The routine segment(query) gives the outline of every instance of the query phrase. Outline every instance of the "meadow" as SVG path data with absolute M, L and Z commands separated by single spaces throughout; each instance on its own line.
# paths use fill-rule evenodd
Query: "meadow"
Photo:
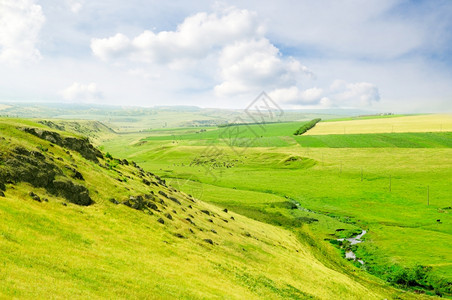
M 291 202 L 286 198 L 265 193 L 224 188 L 217 185 L 202 185 L 201 191 L 195 181 L 173 182 L 174 186 L 186 189 L 188 184 L 194 185 L 188 190 L 201 199 L 196 199 L 166 184 L 131 161 L 120 160 L 107 153 L 94 160 L 85 159 L 79 148 L 69 149 L 22 130 L 25 126 L 50 131 L 46 125 L 20 119 L 0 119 L 0 182 L 5 185 L 0 198 L 0 298 L 69 298 L 73 299 L 100 298 L 145 298 L 156 299 L 169 298 L 192 299 L 218 298 L 251 299 L 302 299 L 321 298 L 373 299 L 390 298 L 414 299 L 414 295 L 393 288 L 343 260 L 337 250 L 320 245 L 310 227 L 300 225 L 312 222 L 331 228 L 342 226 L 338 220 L 330 217 L 292 209 L 300 226 L 297 230 L 292 230 L 291 216 L 286 214 Z M 17 155 L 21 155 L 23 163 L 34 164 L 37 160 L 61 170 L 60 176 L 68 176 L 74 167 L 84 176 L 72 180 L 88 189 L 94 203 L 87 206 L 77 205 L 43 187 L 36 186 L 31 176 L 26 183 L 21 176 L 16 181 L 3 177 L 12 171 L 9 167 Z M 264 223 L 237 213 L 244 203 L 256 205 L 255 213 L 269 218 Z M 138 195 L 148 195 L 152 210 L 126 204 L 137 199 Z M 82 136 L 57 130 L 58 135 L 74 141 Z M 175 161 L 174 153 L 162 158 L 162 162 Z M 261 199 L 265 199 L 272 211 L 266 212 Z M 345 229 L 356 232 L 356 226 L 347 225 Z
M 442 115 L 421 115 L 319 123 L 305 135 L 293 137 L 293 131 L 304 122 L 269 124 L 260 129 L 254 125 L 242 125 L 231 128 L 237 133 L 222 139 L 225 128 L 207 129 L 201 133 L 186 132 L 176 135 L 146 134 L 117 138 L 103 142 L 104 149 L 119 156 L 132 158 L 147 168 L 172 181 L 184 191 L 197 191 L 201 198 L 208 202 L 228 205 L 235 211 L 257 220 L 295 230 L 302 224 L 295 220 L 304 220 L 303 227 L 312 231 L 317 243 L 329 249 L 336 249 L 329 243 L 342 234 L 352 234 L 366 228 L 365 242 L 354 247 L 358 257 L 364 260 L 364 266 L 359 266 L 389 281 L 388 274 L 395 274 L 398 268 L 414 268 L 419 265 L 432 267 L 430 284 L 440 285 L 447 291 L 447 281 L 452 281 L 452 231 L 451 202 L 452 154 L 450 138 L 451 117 Z M 352 134 L 325 134 L 342 130 L 345 121 Z M 306 210 L 291 209 L 287 202 L 294 201 Z M 394 132 L 383 133 L 394 124 Z M 258 143 L 265 140 L 268 145 Z

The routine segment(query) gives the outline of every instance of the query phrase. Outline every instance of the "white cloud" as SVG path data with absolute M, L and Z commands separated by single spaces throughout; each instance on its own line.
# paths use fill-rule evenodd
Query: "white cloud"
M 82 84 L 75 81 L 73 84 L 62 91 L 61 94 L 64 99 L 71 101 L 89 102 L 101 99 L 103 98 L 102 94 L 97 87 L 96 83 Z
M 327 97 L 322 97 L 324 98 L 321 98 L 319 103 L 321 107 L 328 108 L 333 106 L 332 100 Z
M 83 83 L 95 82 L 102 90 L 105 102 L 136 105 L 187 104 L 215 107 L 243 107 L 264 89 L 269 94 L 279 92 L 279 97 L 288 103 L 286 107 L 311 107 L 315 105 L 341 107 L 372 105 L 372 109 L 403 112 L 442 111 L 452 109 L 451 61 L 450 57 L 452 2 L 447 0 L 413 2 L 401 0 L 335 1 L 311 1 L 307 0 L 270 2 L 226 0 L 214 7 L 210 1 L 153 1 L 131 0 L 127 1 L 43 0 L 0 0 L 0 101 L 58 101 L 63 97 L 56 93 L 76 81 Z M 235 55 L 228 63 L 219 64 L 223 54 L 228 46 Z M 12 64 L 8 62 L 40 59 L 40 52 L 46 58 L 34 63 Z M 301 65 L 307 66 L 317 74 L 315 81 L 309 78 L 308 70 Z M 329 88 L 335 78 L 345 79 L 334 89 Z M 26 9 L 33 6 L 43 10 L 34 15 Z M 324 92 L 316 98 L 313 87 L 321 88 Z M 45 12 L 45 21 L 35 21 Z M 224 8 L 233 5 L 239 8 Z M 381 92 L 381 100 L 376 101 Z
M 284 58 L 278 49 L 266 38 L 262 38 L 258 40 L 250 40 L 240 41 L 226 47 L 220 52 L 219 65 L 221 71 L 220 75 L 223 82 L 215 87 L 215 93 L 220 96 L 228 96 L 250 91 L 268 90 L 273 88 L 282 86 L 287 87 L 298 83 L 304 74 L 311 74 L 309 70 L 298 61 L 292 58 Z
M 370 107 L 374 102 L 378 102 L 380 99 L 379 91 L 376 85 L 366 82 L 348 83 L 342 80 L 334 80 L 329 89 L 325 90 L 315 87 L 304 90 L 299 90 L 298 87 L 294 86 L 287 88 L 276 89 L 269 93 L 270 97 L 276 101 L 286 104 L 298 106 L 313 105 L 318 105 L 324 107 Z
M 93 39 L 91 42 L 91 47 L 93 54 L 103 60 L 111 59 L 115 57 L 129 54 L 131 48 L 130 41 L 128 37 L 120 33 L 116 34 L 116 35 L 109 38 L 99 39 Z
M 211 88 L 217 96 L 223 97 L 234 96 L 297 85 L 305 75 L 312 77 L 312 72 L 297 60 L 291 57 L 284 57 L 278 48 L 269 41 L 264 35 L 264 26 L 258 22 L 256 13 L 231 7 L 209 14 L 204 12 L 195 14 L 186 18 L 174 31 L 162 31 L 157 33 L 147 30 L 132 38 L 120 33 L 107 38 L 91 40 L 91 48 L 94 55 L 104 61 L 120 62 L 124 64 L 139 63 L 146 62 L 152 66 L 164 65 L 177 72 L 185 72 L 193 76 L 204 76 L 207 82 L 209 77 L 214 77 L 216 81 Z
M 13 63 L 29 60 L 37 60 L 41 58 L 41 54 L 36 47 L 40 30 L 45 20 L 42 10 L 40 5 L 35 4 L 33 0 L 0 0 L 0 62 Z
M 377 86 L 371 83 L 366 82 L 350 83 L 346 83 L 345 81 L 337 80 L 331 85 L 331 89 L 334 93 L 331 97 L 336 105 L 347 106 L 363 106 L 361 107 L 371 106 L 373 102 L 378 102 L 380 99 L 379 91 Z
M 296 104 L 300 105 L 305 104 L 319 104 L 323 94 L 323 89 L 315 87 L 304 90 L 299 90 L 297 86 L 292 86 L 288 88 L 277 89 L 269 93 L 272 99 L 278 102 L 289 104 Z
M 67 3 L 71 11 L 76 14 L 79 13 L 83 6 L 83 2 L 81 1 L 72 0 L 68 0 Z
M 204 12 L 188 17 L 179 25 L 175 31 L 163 31 L 156 33 L 150 30 L 146 30 L 137 36 L 131 39 L 119 33 L 112 37 L 100 39 L 96 38 L 91 40 L 91 48 L 94 54 L 103 60 L 117 58 L 125 58 L 136 61 L 141 61 L 153 63 L 168 63 L 179 60 L 188 59 L 198 59 L 203 58 L 213 50 L 217 50 L 227 44 L 237 40 L 259 36 L 263 35 L 263 27 L 258 24 L 256 14 L 247 10 L 241 10 L 234 8 L 229 8 L 217 13 L 208 14 Z

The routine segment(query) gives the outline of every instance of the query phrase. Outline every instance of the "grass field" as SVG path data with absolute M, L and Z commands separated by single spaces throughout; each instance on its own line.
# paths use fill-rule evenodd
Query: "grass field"
M 218 141 L 218 130 L 206 131 L 204 136 L 193 134 L 182 135 L 174 140 L 161 138 L 155 139 L 147 134 L 144 140 L 137 136 L 106 141 L 103 145 L 107 151 L 136 160 L 148 169 L 153 169 L 160 175 L 178 182 L 182 190 L 204 190 L 201 197 L 209 202 L 230 206 L 236 211 L 255 219 L 269 223 L 293 228 L 297 223 L 289 220 L 300 218 L 314 218 L 319 220 L 308 225 L 321 245 L 332 248 L 326 240 L 337 235 L 336 229 L 343 227 L 351 232 L 359 228 L 367 229 L 366 242 L 357 245 L 356 253 L 367 263 L 367 267 L 377 273 L 393 266 L 412 267 L 418 264 L 432 266 L 432 274 L 452 281 L 452 257 L 451 248 L 452 220 L 450 212 L 451 200 L 452 154 L 450 132 L 438 132 L 434 128 L 441 123 L 445 131 L 449 117 L 445 116 L 425 115 L 349 121 L 349 127 L 378 133 L 389 119 L 401 129 L 410 128 L 420 132 L 406 133 L 327 135 L 321 136 L 312 134 L 322 122 L 304 136 L 292 137 L 292 124 L 271 124 L 267 136 L 264 132 L 261 139 L 277 139 L 286 141 L 286 145 L 269 144 L 265 147 L 250 147 L 246 142 L 245 136 L 252 140 L 250 133 L 242 133 L 244 143 L 230 145 Z M 292 199 L 317 214 L 295 211 L 276 205 L 274 199 Z M 327 122 L 340 128 L 342 122 Z M 213 156 L 207 153 L 216 151 Z
M 321 122 L 317 124 L 315 128 L 306 133 L 306 135 L 344 134 L 378 133 L 423 132 L 448 132 L 452 131 L 452 115 L 416 115 L 414 116 L 407 116 L 387 118 L 377 118 L 330 122 Z
M 318 135 L 307 135 L 294 137 L 297 142 L 303 147 L 317 147 L 340 148 L 425 148 L 452 148 L 452 132 L 437 132 L 433 133 L 429 132 L 423 133 L 387 133 L 365 134 L 340 134 Z
M 305 122 L 287 122 L 285 123 L 271 123 L 263 125 L 258 125 L 254 124 L 232 125 L 223 127 L 219 127 L 182 129 L 176 129 L 171 132 L 158 130 L 154 131 L 150 131 L 147 140 L 215 140 L 213 141 L 227 140 L 233 138 L 248 138 L 253 139 L 263 137 L 270 138 L 268 137 L 287 136 L 292 134 Z M 204 129 L 206 131 L 200 131 Z M 166 135 L 161 133 L 167 133 Z
M 291 210 L 299 222 L 296 231 L 291 226 L 291 215 L 287 211 L 288 199 L 279 195 L 259 192 L 236 190 L 216 185 L 202 185 L 202 194 L 196 181 L 185 181 L 173 183 L 213 203 L 197 200 L 160 183 L 150 175 L 145 176 L 155 184 L 147 185 L 142 180 L 144 171 L 132 164 L 118 164 L 117 160 L 107 157 L 99 158 L 99 163 L 84 159 L 78 152 L 61 147 L 18 129 L 29 126 L 46 129 L 45 125 L 23 120 L 0 119 L 0 175 L 19 146 L 32 151 L 40 151 L 24 160 L 33 162 L 34 156 L 67 172 L 65 165 L 70 165 L 83 175 L 84 180 L 77 179 L 77 183 L 86 187 L 95 203 L 89 206 L 81 206 L 67 202 L 64 198 L 24 182 L 7 182 L 5 195 L 0 197 L 0 298 L 68 298 L 75 299 L 98 298 L 170 298 L 193 299 L 217 298 L 248 299 L 306 299 L 313 298 L 374 299 L 391 298 L 414 299 L 414 295 L 393 288 L 343 260 L 338 250 L 318 243 L 317 236 L 307 224 L 317 216 L 316 226 L 333 229 L 343 225 L 335 218 L 299 210 Z M 164 202 L 155 201 L 158 209 L 143 211 L 107 201 L 112 198 L 121 202 L 133 196 L 146 194 L 161 195 L 160 191 L 175 197 L 180 203 L 165 198 Z M 148 155 L 160 155 L 162 164 L 185 161 L 184 150 L 175 147 L 169 151 L 148 151 Z M 274 225 L 255 220 L 272 213 Z M 40 202 L 31 199 L 30 191 L 49 200 Z M 356 231 L 356 226 L 349 224 L 344 228 L 351 232 Z M 236 213 L 241 208 L 253 218 Z M 73 137 L 69 132 L 59 132 L 62 136 Z M 247 211 L 243 203 L 256 209 Z M 146 166 L 151 166 L 157 162 L 149 160 Z M 122 149 L 138 149 L 122 145 Z M 223 207 L 235 208 L 226 212 Z

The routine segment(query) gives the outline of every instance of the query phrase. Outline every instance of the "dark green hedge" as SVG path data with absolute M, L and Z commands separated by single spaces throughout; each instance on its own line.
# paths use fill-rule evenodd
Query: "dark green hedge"
M 301 135 L 303 134 L 315 126 L 321 120 L 320 118 L 316 118 L 302 125 L 294 134 L 295 135 Z

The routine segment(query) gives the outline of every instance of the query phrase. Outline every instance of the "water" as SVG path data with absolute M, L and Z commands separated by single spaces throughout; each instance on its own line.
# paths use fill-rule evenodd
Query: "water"
M 368 232 L 366 230 L 362 230 L 362 232 L 355 237 L 353 237 L 345 239 L 345 240 L 349 241 L 351 245 L 355 245 L 359 243 L 364 242 L 360 239 Z M 356 254 L 352 251 L 350 250 L 346 252 L 345 257 L 347 259 L 348 259 L 360 262 L 358 263 L 364 264 L 364 261 L 359 259 L 357 261 Z M 338 239 L 338 241 L 344 241 L 344 239 Z
M 360 239 L 368 232 L 366 230 L 362 230 L 362 232 L 356 236 L 355 237 L 347 238 L 346 240 L 350 242 L 351 245 L 355 245 L 359 243 L 364 242 Z M 347 259 L 357 261 L 361 264 L 364 265 L 364 261 L 356 258 L 356 254 L 352 251 L 350 250 L 346 252 L 345 257 Z M 297 207 L 297 209 L 301 210 L 306 212 L 315 213 L 315 212 L 305 208 L 301 206 L 298 202 L 293 200 L 286 196 L 287 199 L 292 200 L 292 204 L 293 202 Z M 338 239 L 338 241 L 344 241 L 344 239 Z

